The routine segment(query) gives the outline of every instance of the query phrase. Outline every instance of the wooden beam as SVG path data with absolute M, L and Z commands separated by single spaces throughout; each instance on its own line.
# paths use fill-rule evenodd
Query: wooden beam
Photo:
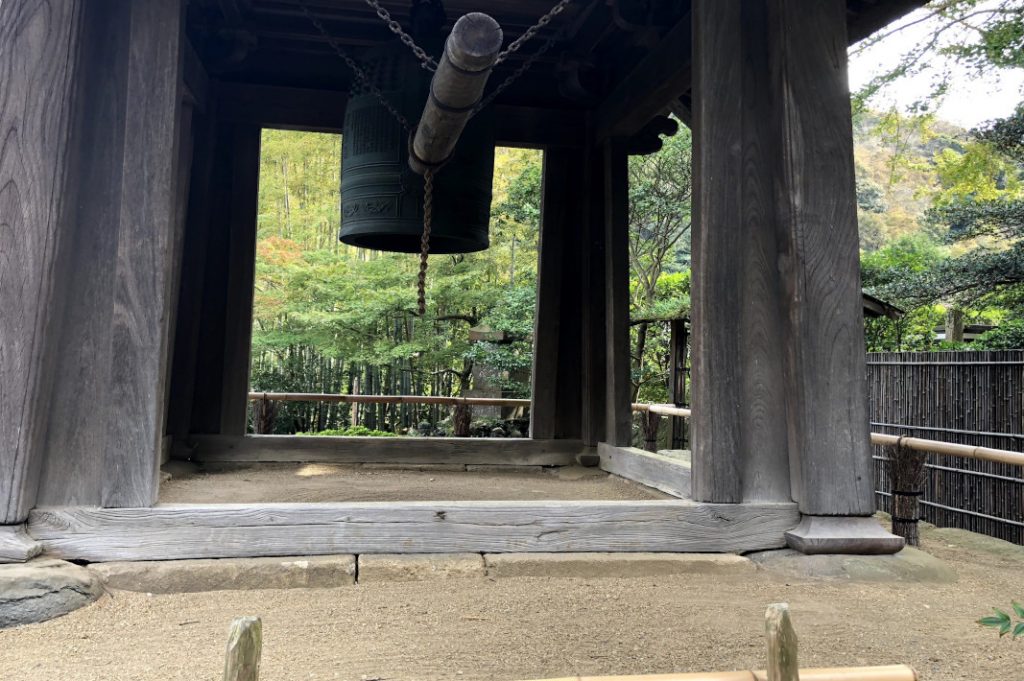
M 605 441 L 616 446 L 630 446 L 632 437 L 631 381 L 631 362 L 629 320 L 629 271 L 628 170 L 627 141 L 614 137 L 603 144 L 604 168 L 605 270 L 604 285 L 606 324 L 606 420 Z
M 273 435 L 239 436 L 208 436 L 193 436 L 188 440 L 192 459 L 204 462 L 228 461 L 241 462 L 309 462 L 425 464 L 431 463 L 497 465 L 544 465 L 555 466 L 572 465 L 583 449 L 582 442 L 571 440 L 534 440 L 522 438 L 447 438 L 280 436 Z
M 161 505 L 153 508 L 105 509 L 88 507 L 42 508 L 31 512 L 27 528 L 48 554 L 62 559 L 96 561 L 213 558 L 354 553 L 555 552 L 741 552 L 784 547 L 784 532 L 798 523 L 799 515 L 793 503 L 702 504 L 681 500 L 650 501 L 438 502 L 217 504 Z
M 691 484 L 691 468 L 688 461 L 668 457 L 631 447 L 616 447 L 602 442 L 598 447 L 601 469 L 619 476 L 659 490 L 676 497 L 686 499 L 690 498 Z
M 342 133 L 347 93 L 329 90 L 223 82 L 217 82 L 216 87 L 221 115 L 224 120 L 264 127 Z M 497 105 L 495 113 L 495 135 L 497 145 L 529 147 L 582 147 L 585 143 L 585 128 L 582 124 L 584 114 L 578 111 Z
M 691 15 L 687 13 L 613 90 L 596 110 L 594 118 L 597 139 L 601 141 L 614 136 L 630 136 L 636 133 L 654 117 L 661 114 L 691 86 L 691 59 L 692 37 Z
M 80 3 L 71 1 L 50 4 L 18 2 L 0 3 L 0 244 L 0 412 L 0 524 L 20 523 L 35 504 L 42 461 L 53 361 L 47 354 L 50 331 L 59 318 L 53 314 L 59 271 L 56 267 L 65 177 L 79 35 Z
M 27 561 L 41 553 L 42 548 L 26 531 L 24 525 L 0 525 L 0 564 L 7 563 L 19 563 Z
M 908 13 L 925 5 L 928 0 L 879 0 L 868 4 L 860 2 L 861 8 L 855 13 L 848 13 L 848 35 L 847 42 L 851 45 L 867 37 Z
M 781 270 L 783 286 L 780 297 L 785 328 L 786 378 L 783 388 L 790 405 L 788 422 L 793 495 L 806 515 L 871 515 L 875 508 L 869 434 L 852 129 L 847 72 L 846 0 L 822 0 L 799 6 L 787 0 L 769 0 L 774 90 L 780 109 L 781 155 L 774 185 L 779 202 L 780 256 L 772 260 Z
M 693 498 L 704 501 L 739 502 L 748 499 L 789 499 L 789 488 L 783 322 L 779 304 L 781 293 L 774 196 L 777 169 L 779 118 L 773 105 L 781 97 L 770 90 L 766 0 L 694 0 L 695 78 L 693 272 L 692 306 L 693 310 Z

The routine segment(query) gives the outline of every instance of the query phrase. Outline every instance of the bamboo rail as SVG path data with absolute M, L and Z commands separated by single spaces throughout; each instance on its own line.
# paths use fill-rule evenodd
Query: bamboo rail
M 332 403 L 466 405 L 510 407 L 529 407 L 532 401 L 528 399 L 463 397 L 396 395 L 352 395 L 312 393 L 249 392 L 249 399 L 289 402 L 308 401 L 319 401 Z M 871 444 L 891 447 L 901 441 L 903 446 L 914 450 L 1014 465 L 1024 466 L 1024 453 L 998 449 L 932 440 L 879 433 L 871 433 Z M 631 406 L 634 412 L 688 418 L 692 413 L 691 409 L 672 405 L 635 403 Z
M 888 666 L 802 669 L 799 675 L 800 681 L 917 681 L 919 677 L 912 668 L 904 665 Z M 729 672 L 611 676 L 578 676 L 550 679 L 543 681 L 770 681 L 768 673 L 762 669 L 757 671 L 739 671 Z

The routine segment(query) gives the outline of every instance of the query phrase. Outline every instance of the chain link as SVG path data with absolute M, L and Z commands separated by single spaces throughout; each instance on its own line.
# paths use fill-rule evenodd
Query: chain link
M 559 2 L 546 14 L 539 19 L 536 24 L 529 28 L 503 51 L 499 54 L 496 60 L 496 65 L 501 63 L 512 54 L 518 51 L 523 45 L 534 37 L 538 31 L 545 27 L 569 5 L 574 0 L 559 0 Z
M 341 46 L 326 29 L 320 19 L 310 11 L 309 7 L 300 0 L 300 5 L 305 15 L 326 40 L 336 53 L 346 64 L 361 85 L 365 87 L 376 97 L 379 102 L 399 123 L 406 132 L 410 132 L 412 128 L 408 121 L 385 96 L 381 90 L 375 85 L 365 71 Z
M 417 58 L 421 63 L 421 67 L 431 72 L 435 72 L 438 66 L 437 62 L 418 45 L 414 41 L 413 37 L 404 31 L 400 23 L 392 18 L 389 12 L 376 0 L 365 0 L 367 5 L 374 9 L 377 15 L 387 26 L 391 32 L 398 36 L 402 43 L 409 47 Z
M 537 51 L 529 57 L 512 73 L 501 83 L 485 97 L 481 99 L 471 112 L 473 117 L 480 111 L 492 103 L 500 94 L 517 80 L 521 76 L 542 56 L 558 41 L 560 36 L 556 35 L 545 41 Z
M 418 312 L 420 316 L 424 316 L 426 312 L 425 290 L 426 282 L 426 275 L 428 266 L 429 242 L 432 226 L 433 194 L 433 181 L 434 173 L 433 169 L 427 169 L 424 174 L 424 207 L 423 230 L 421 241 L 420 263 L 417 286 L 418 300 Z

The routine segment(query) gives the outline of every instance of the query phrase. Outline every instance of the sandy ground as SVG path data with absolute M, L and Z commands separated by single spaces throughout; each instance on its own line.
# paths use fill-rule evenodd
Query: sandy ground
M 586 500 L 644 500 L 670 497 L 657 491 L 593 468 L 490 470 L 485 472 L 438 470 L 381 470 L 352 465 L 324 464 L 260 464 L 254 465 L 211 465 L 192 475 L 175 474 L 172 479 L 161 484 L 160 503 L 214 503 L 368 501 Z
M 255 614 L 264 619 L 263 679 L 267 681 L 453 679 L 506 681 L 578 674 L 654 673 L 763 667 L 763 610 L 770 602 L 789 601 L 800 640 L 801 661 L 808 666 L 910 663 L 928 680 L 1021 679 L 1024 666 L 1024 641 L 1005 640 L 973 623 L 993 606 L 1007 606 L 1011 598 L 1024 599 L 1024 550 L 1002 544 L 1003 552 L 991 552 L 976 535 L 927 533 L 923 548 L 947 561 L 961 576 L 957 585 L 867 584 L 824 582 L 786 583 L 761 572 L 750 582 L 728 582 L 709 576 L 585 580 L 534 578 L 365 584 L 330 590 L 252 591 L 159 596 L 120 593 L 56 621 L 0 632 L 0 678 L 32 681 L 60 679 L 118 681 L 219 680 L 227 626 L 234 615 Z

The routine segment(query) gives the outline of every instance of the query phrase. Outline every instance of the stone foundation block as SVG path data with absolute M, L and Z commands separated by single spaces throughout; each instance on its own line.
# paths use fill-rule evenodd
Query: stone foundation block
M 313 588 L 329 588 L 354 584 L 356 564 L 354 555 L 334 555 L 330 556 L 223 559 L 211 559 L 94 563 L 88 567 L 109 589 L 162 594 L 230 590 Z
M 550 554 L 528 553 L 488 554 L 484 556 L 489 577 L 625 578 L 638 578 L 687 574 L 709 574 L 724 577 L 750 575 L 757 569 L 749 559 L 733 554 L 611 553 L 568 553 Z

